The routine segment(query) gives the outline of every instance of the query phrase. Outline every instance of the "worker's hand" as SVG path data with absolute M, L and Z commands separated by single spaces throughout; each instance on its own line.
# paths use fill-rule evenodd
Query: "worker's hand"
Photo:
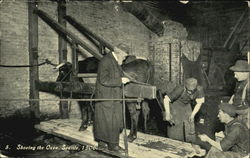
M 125 77 L 122 77 L 122 83 L 125 84 L 129 82 L 130 82 L 129 78 Z
M 194 122 L 194 117 L 191 113 L 191 117 L 190 115 L 189 120 L 190 122 Z
M 229 104 L 233 104 L 233 100 L 231 98 L 228 102 Z
M 169 124 L 174 124 L 173 120 L 172 119 L 172 115 L 169 113 L 168 115 L 165 111 L 163 112 L 162 113 L 163 117 L 163 121 L 167 121 L 171 123 Z
M 200 135 L 197 136 L 202 140 L 200 141 L 206 142 L 210 139 L 206 134 L 202 134 Z

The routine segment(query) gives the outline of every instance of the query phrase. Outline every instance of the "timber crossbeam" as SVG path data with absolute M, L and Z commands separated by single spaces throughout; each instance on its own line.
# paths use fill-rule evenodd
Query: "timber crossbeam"
M 101 59 L 102 57 L 102 55 L 94 50 L 85 42 L 79 38 L 70 31 L 64 27 L 64 26 L 60 24 L 52 18 L 46 13 L 41 10 L 37 10 L 33 13 L 35 13 L 45 22 L 59 34 L 61 34 L 65 35 L 70 38 L 70 39 L 74 41 L 73 43 L 75 43 L 79 45 L 90 53 L 98 59 Z
M 38 81 L 37 80 L 36 85 L 39 90 L 39 91 L 46 92 L 54 94 L 55 93 L 69 93 L 86 94 L 91 94 L 93 93 L 95 88 L 95 84 L 91 83 L 75 82 L 60 82 L 42 81 Z

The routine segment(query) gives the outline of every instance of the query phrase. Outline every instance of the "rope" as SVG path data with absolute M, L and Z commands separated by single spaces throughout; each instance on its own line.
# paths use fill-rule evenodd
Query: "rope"
M 47 64 L 54 66 L 58 65 L 57 64 L 53 64 L 52 62 L 47 59 L 45 59 L 45 61 L 39 64 L 31 65 L 4 65 L 0 64 L 0 67 L 14 68 L 18 68 L 31 67 L 41 66 Z
M 0 103 L 2 101 L 124 101 L 122 100 L 129 101 L 136 101 L 141 102 L 142 100 L 142 98 L 130 99 L 131 98 L 121 99 L 25 99 L 21 98 L 19 99 L 0 99 Z

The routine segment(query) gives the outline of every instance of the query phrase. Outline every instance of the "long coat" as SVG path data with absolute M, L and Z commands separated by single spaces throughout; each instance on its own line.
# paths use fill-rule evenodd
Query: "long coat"
M 110 143 L 119 143 L 119 135 L 122 128 L 122 101 L 100 101 L 95 103 L 94 132 L 95 139 Z M 95 98 L 100 99 L 122 99 L 122 80 L 121 82 L 122 72 L 121 67 L 120 67 L 112 54 L 110 53 L 103 57 L 100 62 L 98 66 L 98 72 L 96 84 L 96 91 Z

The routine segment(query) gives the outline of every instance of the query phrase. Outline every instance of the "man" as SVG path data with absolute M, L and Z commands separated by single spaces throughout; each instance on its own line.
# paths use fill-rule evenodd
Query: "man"
M 123 150 L 119 145 L 119 135 L 122 130 L 123 126 L 122 115 L 123 117 L 122 110 L 122 104 L 121 100 L 119 101 L 115 101 L 109 100 L 111 101 L 97 101 L 95 104 L 94 136 L 98 143 L 98 148 L 104 148 L 108 147 L 110 151 L 118 152 L 122 152 Z M 127 54 L 120 49 L 115 47 L 114 52 L 109 53 L 103 57 L 99 63 L 98 68 L 96 86 L 96 96 L 95 94 L 96 99 L 122 99 L 122 84 L 126 84 L 129 80 L 128 78 L 124 77 L 120 66 L 127 55 Z
M 166 94 L 164 98 L 164 104 L 165 112 L 163 115 L 165 121 L 169 121 L 172 125 L 167 129 L 168 135 L 168 137 L 173 139 L 190 142 L 194 142 L 195 140 L 194 118 L 204 102 L 205 102 L 205 97 L 204 92 L 202 87 L 198 85 L 197 80 L 194 78 L 188 78 L 185 82 L 185 86 L 181 85 L 180 85 L 176 87 L 171 91 L 170 92 L 166 92 Z M 196 102 L 194 109 L 192 110 L 191 104 L 192 102 Z
M 208 142 L 212 147 L 208 153 L 206 157 L 207 158 L 241 158 L 244 156 L 246 156 L 249 151 L 249 131 L 247 127 L 240 121 L 237 118 L 237 111 L 235 106 L 231 104 L 225 103 L 221 103 L 219 106 L 219 112 L 218 116 L 219 120 L 223 123 L 225 123 L 225 137 L 219 142 L 217 142 L 213 140 L 206 135 L 205 134 L 199 135 L 200 139 L 205 142 Z
M 237 113 L 241 115 L 238 118 L 242 120 L 248 127 L 249 129 L 249 122 L 248 118 L 249 108 L 249 75 L 250 67 L 246 60 L 237 60 L 234 66 L 230 67 L 230 70 L 234 71 L 235 77 L 238 81 L 237 86 L 236 84 L 235 92 L 231 97 L 228 103 L 234 105 L 237 109 Z

